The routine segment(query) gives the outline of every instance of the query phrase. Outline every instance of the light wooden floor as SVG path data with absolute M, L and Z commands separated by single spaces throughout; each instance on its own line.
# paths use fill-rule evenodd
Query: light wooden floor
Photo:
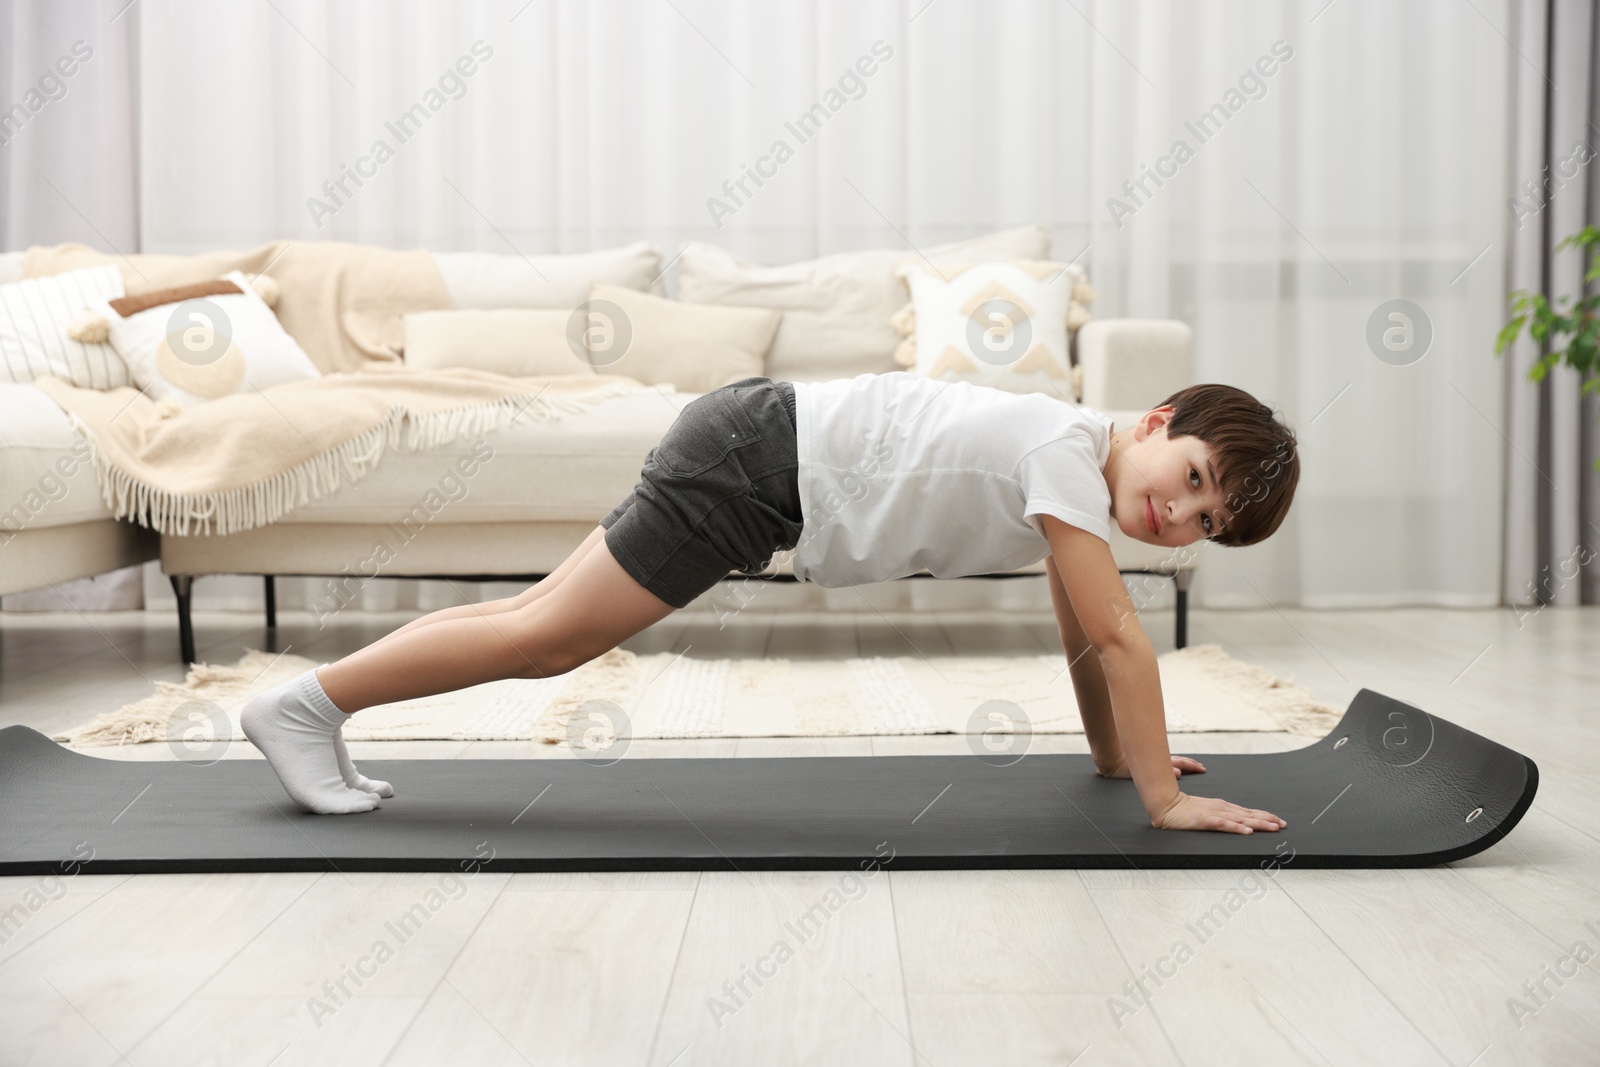
M 1247 872 L 892 872 L 849 886 L 838 873 L 482 875 L 282 874 L 1 878 L 0 1064 L 582 1064 L 1079 1065 L 1591 1064 L 1600 1062 L 1600 793 L 1594 785 L 1600 750 L 1600 609 L 1548 609 L 1520 620 L 1510 611 L 1193 611 L 1190 638 L 1264 665 L 1341 707 L 1363 686 L 1395 696 L 1518 748 L 1539 762 L 1542 783 L 1534 807 L 1508 841 L 1459 865 L 1418 871 L 1282 871 L 1273 882 Z M 0 616 L 0 725 L 23 723 L 48 732 L 143 695 L 156 679 L 181 680 L 171 616 Z M 1050 619 L 966 615 L 787 617 L 746 612 L 720 631 L 708 615 L 680 613 L 626 645 L 637 652 L 693 648 L 693 655 L 873 655 L 1032 652 L 1056 641 Z M 960 738 L 634 742 L 628 758 L 966 751 Z M 328 661 L 362 646 L 409 617 L 346 614 L 320 632 L 306 615 L 283 615 L 278 647 Z M 411 742 L 352 745 L 356 756 L 553 757 L 547 746 Z M 256 616 L 199 616 L 200 658 L 224 662 L 266 641 Z M 1183 735 L 1176 751 L 1279 750 L 1305 741 L 1284 736 Z M 786 927 L 834 889 L 848 901 L 807 941 Z M 430 916 L 402 945 L 387 925 L 420 903 Z M 1146 613 L 1158 651 L 1171 648 L 1171 613 Z M 1201 941 L 1190 925 L 1219 905 L 1228 918 Z M 360 964 L 382 939 L 399 949 L 379 964 Z M 169 759 L 164 746 L 145 745 L 122 756 Z M 1081 737 L 1047 738 L 1057 750 L 1082 750 Z M 794 957 L 760 963 L 784 939 Z M 1150 994 L 1142 1007 L 1128 992 L 1135 979 Z M 228 757 L 256 758 L 241 744 Z

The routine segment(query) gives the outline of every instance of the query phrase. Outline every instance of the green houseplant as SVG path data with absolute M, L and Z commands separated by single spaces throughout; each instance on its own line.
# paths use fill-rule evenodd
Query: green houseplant
M 1494 352 L 1498 357 L 1527 328 L 1530 337 L 1549 348 L 1529 369 L 1528 378 L 1534 382 L 1542 381 L 1551 368 L 1562 362 L 1579 372 L 1583 393 L 1600 390 L 1600 377 L 1596 376 L 1600 361 L 1600 293 L 1585 296 L 1575 302 L 1570 294 L 1562 294 L 1552 307 L 1543 294 L 1518 289 L 1511 293 L 1511 317 L 1498 334 Z M 1600 228 L 1587 226 L 1561 240 L 1554 251 L 1577 248 L 1591 255 L 1590 266 L 1583 278 L 1586 284 L 1600 278 Z

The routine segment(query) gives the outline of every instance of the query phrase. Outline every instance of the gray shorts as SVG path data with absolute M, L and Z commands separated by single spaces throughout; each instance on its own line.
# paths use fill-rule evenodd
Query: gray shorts
M 648 453 L 637 486 L 601 523 L 609 550 L 626 572 L 659 599 L 680 610 L 733 571 L 754 575 L 769 566 L 774 552 L 796 547 L 803 526 L 799 499 L 794 390 L 791 384 L 756 375 L 717 389 L 688 403 L 657 446 Z

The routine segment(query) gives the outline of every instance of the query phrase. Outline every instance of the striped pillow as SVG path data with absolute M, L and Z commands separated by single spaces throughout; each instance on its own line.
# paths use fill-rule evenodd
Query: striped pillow
M 107 265 L 28 279 L 0 286 L 0 382 L 30 384 L 38 377 L 51 374 L 82 388 L 105 389 L 133 384 L 126 363 L 109 344 L 86 344 L 69 339 L 66 329 L 82 310 L 122 296 L 125 290 L 121 274 L 115 266 Z

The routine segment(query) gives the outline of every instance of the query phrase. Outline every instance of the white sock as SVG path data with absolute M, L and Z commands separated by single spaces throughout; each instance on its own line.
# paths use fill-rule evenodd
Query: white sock
M 384 798 L 393 796 L 394 790 L 389 782 L 367 778 L 358 771 L 348 753 L 345 740 L 342 735 L 342 723 L 332 736 L 336 757 L 343 780 L 347 786 L 368 792 Z
M 243 733 L 264 755 L 292 799 L 305 810 L 321 814 L 341 814 L 369 811 L 379 806 L 376 794 L 347 785 L 336 753 L 334 739 L 347 717 L 324 693 L 313 668 L 286 683 L 252 697 L 240 713 Z

